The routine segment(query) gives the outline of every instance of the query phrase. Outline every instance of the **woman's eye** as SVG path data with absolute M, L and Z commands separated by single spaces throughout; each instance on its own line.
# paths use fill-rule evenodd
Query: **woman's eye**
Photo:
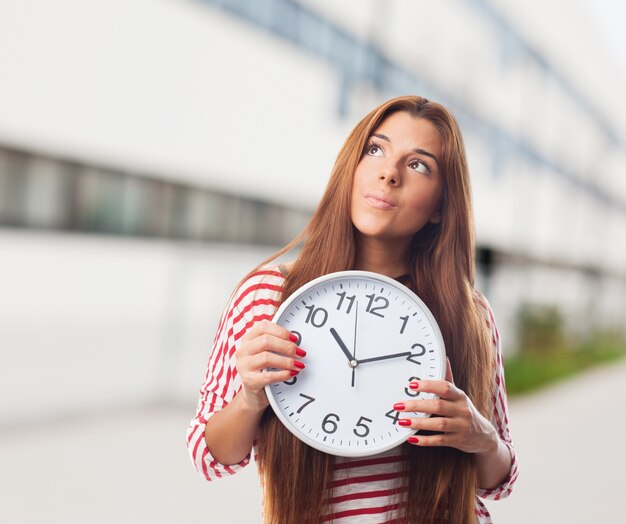
M 368 155 L 375 156 L 382 156 L 382 150 L 379 146 L 375 144 L 372 144 L 368 146 L 367 151 Z
M 425 174 L 429 174 L 430 170 L 428 166 L 424 163 L 420 161 L 415 161 L 408 165 L 412 168 L 412 169 L 418 172 Z

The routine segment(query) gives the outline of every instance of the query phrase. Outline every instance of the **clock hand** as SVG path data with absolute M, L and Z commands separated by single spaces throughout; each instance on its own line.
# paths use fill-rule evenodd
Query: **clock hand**
M 372 362 L 385 360 L 403 357 L 407 357 L 406 360 L 410 361 L 417 364 L 420 364 L 420 362 L 413 359 L 420 355 L 417 353 L 413 354 L 409 351 L 406 352 L 398 353 L 376 357 L 369 358 L 360 360 L 358 360 L 358 364 L 362 364 Z
M 353 361 L 354 359 L 353 355 L 351 354 L 343 341 L 340 337 L 336 330 L 334 328 L 330 328 L 331 333 L 343 352 L 345 354 L 349 361 Z
M 353 346 L 353 358 L 356 359 L 356 344 L 357 336 L 358 314 L 358 301 L 356 301 L 355 320 L 355 328 Z M 355 383 L 355 375 L 356 365 L 352 367 L 352 377 L 351 386 L 354 387 Z

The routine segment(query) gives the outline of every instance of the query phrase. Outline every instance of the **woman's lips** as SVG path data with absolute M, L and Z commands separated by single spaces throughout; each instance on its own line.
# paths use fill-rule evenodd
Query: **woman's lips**
M 382 194 L 376 193 L 370 193 L 365 195 L 365 198 L 370 205 L 376 209 L 387 210 L 397 207 L 397 203 L 389 197 Z

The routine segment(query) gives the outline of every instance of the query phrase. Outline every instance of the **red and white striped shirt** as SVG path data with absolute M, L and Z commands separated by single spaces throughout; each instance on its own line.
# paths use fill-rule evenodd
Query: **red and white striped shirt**
M 270 266 L 254 273 L 233 294 L 220 320 L 204 382 L 201 387 L 196 416 L 191 422 L 187 434 L 187 443 L 193 464 L 209 481 L 234 474 L 250 462 L 250 455 L 236 465 L 223 465 L 213 458 L 206 446 L 204 432 L 207 420 L 230 402 L 242 386 L 235 367 L 235 353 L 242 336 L 257 322 L 264 319 L 272 319 L 279 306 L 285 278 L 276 266 Z M 341 524 L 353 523 L 366 524 L 397 522 L 398 497 L 397 478 L 403 474 L 403 464 L 399 447 L 378 455 L 365 458 L 336 458 L 332 486 L 331 512 L 326 520 Z M 501 439 L 510 451 L 512 458 L 511 470 L 505 481 L 496 488 L 477 491 L 476 506 L 477 523 L 482 524 L 492 523 L 489 513 L 480 498 L 496 500 L 508 496 L 518 475 L 517 461 L 508 430 L 507 400 L 499 335 L 491 309 L 482 295 L 476 292 L 476 301 L 483 309 L 486 322 L 491 332 L 496 373 L 493 387 L 491 420 Z

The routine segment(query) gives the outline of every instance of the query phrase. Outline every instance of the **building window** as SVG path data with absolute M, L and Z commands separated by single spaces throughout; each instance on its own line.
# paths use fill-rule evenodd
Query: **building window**
M 281 245 L 286 243 L 306 225 L 310 213 L 253 199 L 231 195 L 161 179 L 94 166 L 81 165 L 41 155 L 0 148 L 0 226 L 23 227 L 79 231 L 120 235 L 155 237 L 201 241 Z

